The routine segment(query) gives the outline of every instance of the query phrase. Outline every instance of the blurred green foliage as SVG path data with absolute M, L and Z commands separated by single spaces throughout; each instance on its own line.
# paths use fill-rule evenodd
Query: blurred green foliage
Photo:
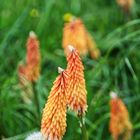
M 85 67 L 85 75 L 88 94 L 88 111 L 85 119 L 90 140 L 112 140 L 108 129 L 109 123 L 109 92 L 112 90 L 116 91 L 126 104 L 128 108 L 133 126 L 133 135 L 132 140 L 140 140 L 140 73 L 140 1 L 136 0 L 135 4 L 129 17 L 126 16 L 114 0 L 64 0 L 60 1 L 54 0 L 13 0 L 15 1 L 7 0 L 1 0 L 0 3 L 0 137 L 12 137 L 6 140 L 23 140 L 29 132 L 41 129 L 38 126 L 38 121 L 34 113 L 36 109 L 34 104 L 29 105 L 22 102 L 21 95 L 21 91 L 18 87 L 19 79 L 18 81 L 17 69 L 19 62 L 25 58 L 26 52 L 25 46 L 29 31 L 34 29 L 40 41 L 41 53 L 41 76 L 37 84 L 37 89 L 42 111 L 45 104 L 47 97 L 52 86 L 52 83 L 57 75 L 57 67 L 60 66 L 64 68 L 66 67 L 66 59 L 63 52 L 62 45 L 62 34 L 64 22 L 63 20 L 63 16 L 67 11 L 77 16 L 82 18 L 88 30 L 96 40 L 97 44 L 100 49 L 102 54 L 99 60 L 93 60 L 89 57 L 83 58 L 83 62 Z M 69 111 L 67 117 L 67 131 L 64 137 L 64 140 L 81 140 L 79 125 L 76 115 Z

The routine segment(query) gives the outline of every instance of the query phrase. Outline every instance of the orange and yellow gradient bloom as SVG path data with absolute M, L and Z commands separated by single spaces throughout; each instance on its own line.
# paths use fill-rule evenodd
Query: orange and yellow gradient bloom
M 48 100 L 43 111 L 43 113 L 41 125 L 41 131 L 43 135 L 44 135 L 47 140 L 61 140 L 66 130 L 66 114 L 67 102 L 66 98 L 67 90 L 67 80 L 69 76 L 68 76 L 67 72 L 60 68 L 58 68 L 58 70 L 60 74 L 56 79 L 52 88 L 50 94 L 48 98 Z
M 84 71 L 84 67 L 83 65 L 80 57 L 77 50 L 76 49 L 69 45 L 69 52 L 70 52 L 68 56 L 67 57 L 67 62 L 68 62 L 67 66 L 67 70 L 70 76 L 69 79 L 68 89 L 67 100 L 69 107 L 73 110 L 79 115 L 80 115 L 84 114 L 87 109 L 87 93 L 85 83 L 84 74 L 83 69 Z
M 27 43 L 27 48 L 26 63 L 26 75 L 28 80 L 31 81 L 37 81 L 40 75 L 40 55 L 39 46 L 39 42 L 37 38 L 37 37 L 34 32 L 30 32 L 30 33 Z
M 19 65 L 18 72 L 20 80 L 24 77 L 27 80 L 31 82 L 33 82 L 37 81 L 40 75 L 40 55 L 39 42 L 36 35 L 32 30 L 29 35 L 29 37 L 27 41 L 27 47 L 26 62 L 25 64 Z
M 63 40 L 62 45 L 65 51 L 66 55 L 68 55 L 69 51 L 67 47 L 69 45 L 71 45 L 75 47 L 81 56 L 84 56 L 88 54 L 89 52 L 91 56 L 93 58 L 98 58 L 100 56 L 100 52 L 96 45 L 95 41 L 93 39 L 86 29 L 86 28 L 83 23 L 81 19 L 79 18 L 75 18 L 75 17 L 71 15 L 67 15 L 66 13 L 65 18 L 65 20 L 68 21 L 65 25 L 63 31 Z
M 114 140 L 120 140 L 120 137 L 123 140 L 129 140 L 131 136 L 132 129 L 132 125 L 129 119 L 129 116 L 128 111 L 125 105 L 121 99 L 117 97 L 117 94 L 113 92 L 111 92 L 110 108 L 111 110 L 110 127 L 110 131 Z

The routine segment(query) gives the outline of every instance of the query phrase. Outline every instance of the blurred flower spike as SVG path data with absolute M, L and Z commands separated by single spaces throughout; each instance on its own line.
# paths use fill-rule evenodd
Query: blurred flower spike
M 129 140 L 131 136 L 132 129 L 132 125 L 129 119 L 129 116 L 128 111 L 125 105 L 121 99 L 117 97 L 117 94 L 113 92 L 111 92 L 110 97 L 111 95 L 110 106 L 111 112 L 110 116 L 111 114 L 110 123 L 110 131 L 114 140 L 118 140 L 120 139 L 125 140 Z
M 67 57 L 68 66 L 67 64 L 67 70 L 70 76 L 69 78 L 68 91 L 67 100 L 69 107 L 73 110 L 79 115 L 83 115 L 87 109 L 87 96 L 86 98 L 87 93 L 85 85 L 84 72 L 83 73 L 84 67 L 80 57 L 77 50 L 70 45 L 68 46 L 69 50 L 69 55 Z
M 26 62 L 25 66 L 24 64 L 20 64 L 18 70 L 18 72 L 19 76 L 21 82 L 23 80 L 20 78 L 24 77 L 27 80 L 33 82 L 37 81 L 40 75 L 40 57 L 39 42 L 37 38 L 35 33 L 32 30 L 29 35 L 29 37 L 27 41 L 27 49 Z
M 119 6 L 123 8 L 122 9 L 126 12 L 129 12 L 131 9 L 134 3 L 134 0 L 116 0 Z
M 77 50 L 81 56 L 84 56 L 88 54 L 88 52 L 90 53 L 91 57 L 96 59 L 97 58 L 100 56 L 100 52 L 96 45 L 96 43 L 89 33 L 88 32 L 81 19 L 75 17 L 70 14 L 66 14 L 64 17 L 65 21 L 68 21 L 65 24 L 63 31 L 63 40 L 62 45 L 65 51 L 65 52 L 67 56 L 69 51 L 67 47 L 70 44 L 74 46 Z
M 36 35 L 32 30 L 29 35 L 29 37 L 27 41 L 27 48 L 26 63 L 26 76 L 27 80 L 34 82 L 37 81 L 40 75 L 40 53 L 39 42 Z
M 39 17 L 39 13 L 38 9 L 34 8 L 30 11 L 30 16 L 33 17 Z
M 67 90 L 67 85 L 68 77 L 69 77 L 66 71 L 59 67 L 58 70 L 58 71 L 60 74 L 56 79 L 52 88 L 50 94 L 48 98 L 48 100 L 43 111 L 43 113 L 41 125 L 41 131 L 44 136 L 47 140 L 61 140 L 64 134 L 65 134 L 66 128 L 66 114 L 67 102 L 66 98 Z

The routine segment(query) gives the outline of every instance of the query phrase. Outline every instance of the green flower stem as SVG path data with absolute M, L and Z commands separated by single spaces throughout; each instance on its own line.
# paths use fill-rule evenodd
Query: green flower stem
M 33 93 L 34 95 L 34 99 L 37 111 L 37 116 L 40 121 L 40 106 L 38 97 L 37 93 L 38 94 L 36 90 L 36 83 L 34 82 L 32 82 Z
M 79 116 L 78 116 L 80 124 L 81 131 L 82 135 L 82 140 L 88 140 L 88 137 L 85 123 L 83 119 L 83 116 L 81 115 Z

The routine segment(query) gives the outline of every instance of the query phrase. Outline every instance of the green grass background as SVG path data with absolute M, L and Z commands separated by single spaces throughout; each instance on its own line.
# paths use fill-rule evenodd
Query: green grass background
M 62 45 L 62 34 L 64 22 L 62 17 L 65 13 L 69 12 L 83 19 L 83 21 L 88 30 L 95 39 L 102 55 L 98 60 L 93 60 L 88 56 L 82 59 L 85 67 L 85 76 L 88 95 L 88 111 L 85 118 L 88 134 L 90 140 L 112 140 L 108 129 L 109 125 L 109 101 L 110 99 L 109 94 L 112 90 L 117 92 L 127 106 L 129 111 L 131 120 L 133 124 L 133 133 L 132 140 L 140 140 L 140 1 L 136 0 L 135 4 L 131 12 L 131 14 L 128 19 L 126 16 L 114 0 L 64 0 L 60 1 L 56 0 L 0 0 L 0 137 L 1 139 L 5 137 L 9 140 L 23 140 L 29 133 L 40 129 L 38 126 L 39 120 L 36 119 L 35 114 L 36 108 L 34 104 L 29 105 L 22 102 L 21 97 L 21 91 L 18 87 L 19 79 L 18 81 L 17 69 L 19 62 L 25 58 L 26 52 L 26 48 L 25 46 L 29 31 L 34 29 L 40 41 L 41 60 L 41 76 L 37 84 L 36 89 L 38 93 L 41 109 L 43 109 L 53 82 L 58 74 L 57 71 L 57 67 L 60 66 L 66 69 L 66 59 L 63 52 Z M 67 130 L 63 140 L 80 140 L 81 136 L 79 127 L 79 123 L 75 114 L 69 111 L 68 110 L 67 121 Z M 38 12 L 38 16 L 32 16 L 30 12 L 34 9 Z

